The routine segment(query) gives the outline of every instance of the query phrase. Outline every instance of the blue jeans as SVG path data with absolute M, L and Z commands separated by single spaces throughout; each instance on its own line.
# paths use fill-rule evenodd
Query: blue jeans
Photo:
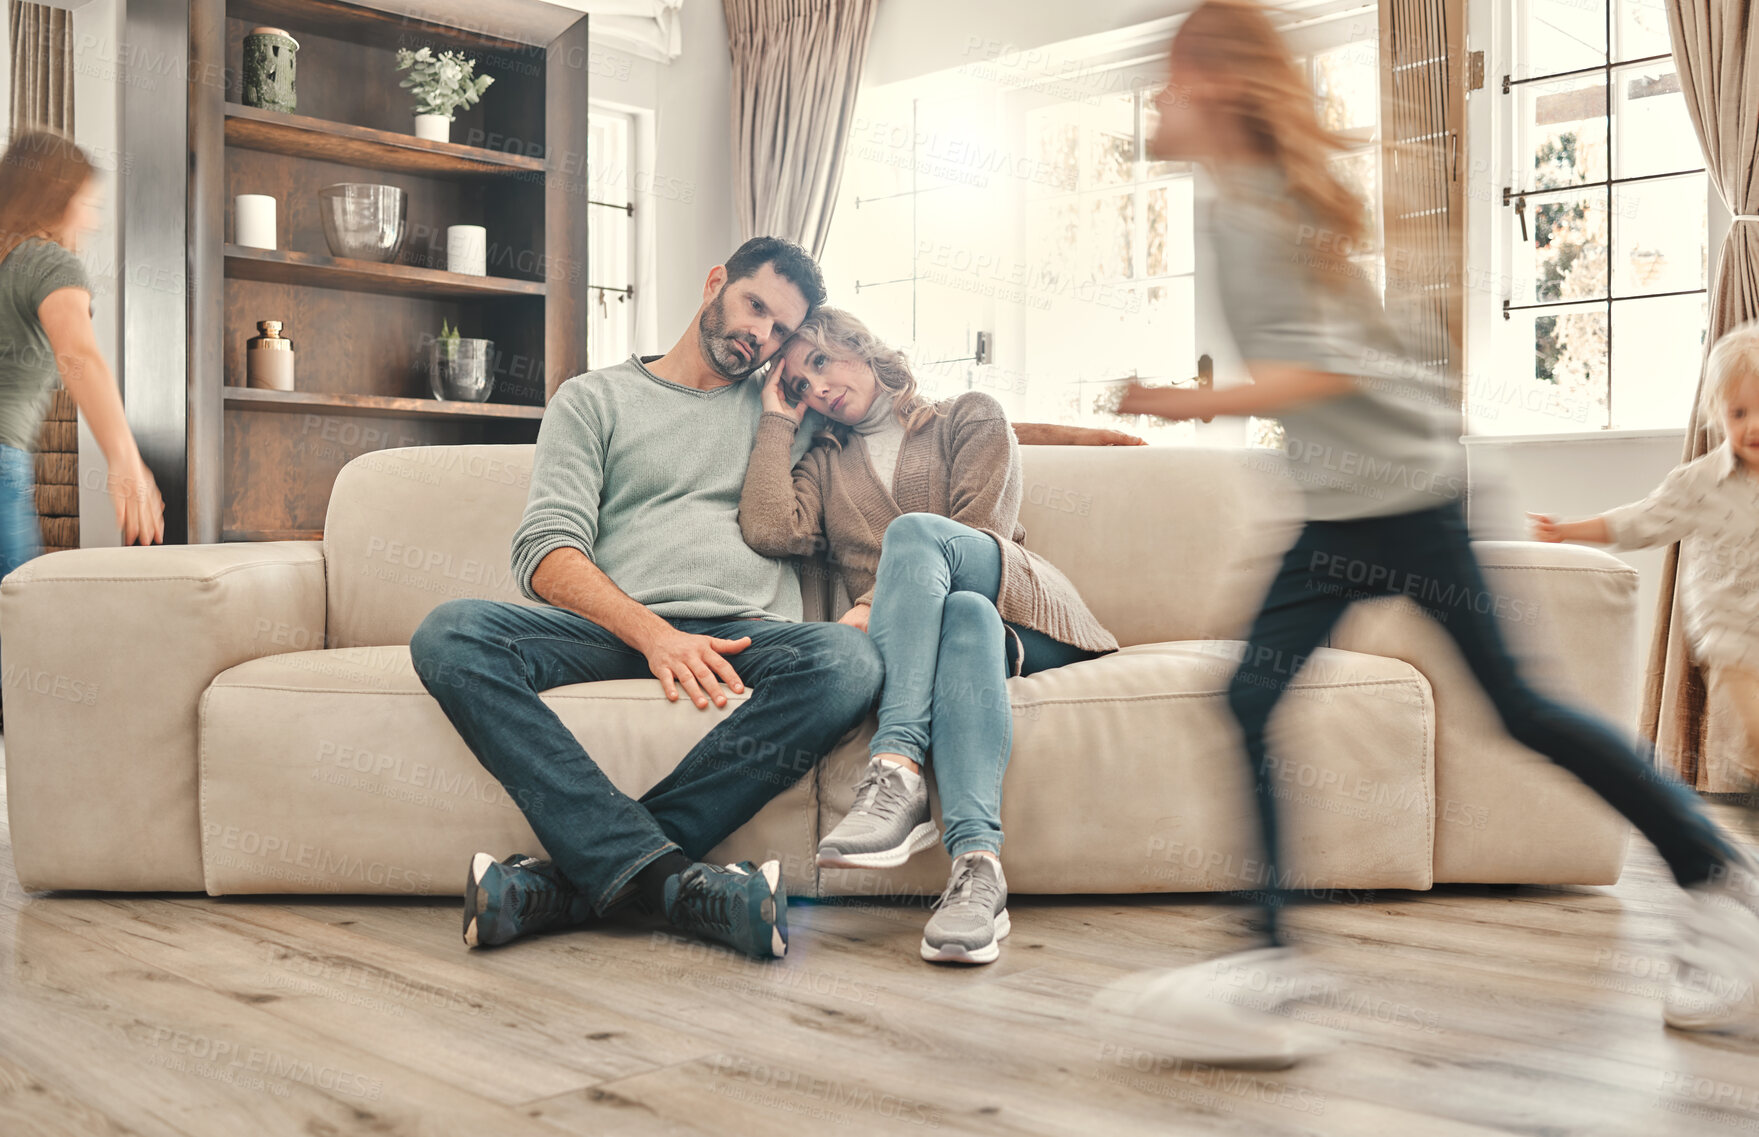
M 42 553 L 40 523 L 35 507 L 34 482 L 34 457 L 30 452 L 6 445 L 0 445 L 0 577 Z
M 1405 593 L 1451 636 L 1512 738 L 1568 770 L 1632 822 L 1657 849 L 1682 887 L 1703 882 L 1734 853 L 1689 791 L 1666 775 L 1608 724 L 1540 695 L 1524 680 L 1496 622 L 1505 616 L 1518 619 L 1521 608 L 1489 590 L 1472 548 L 1462 507 L 1455 502 L 1439 508 L 1380 518 L 1308 523 L 1282 563 L 1248 637 L 1246 652 L 1228 690 L 1229 705 L 1240 724 L 1252 770 L 1266 858 L 1264 930 L 1278 943 L 1277 910 L 1284 900 L 1277 864 L 1278 827 L 1273 778 L 1267 762 L 1266 725 L 1285 688 L 1354 600 Z
M 894 519 L 884 533 L 868 634 L 885 666 L 886 679 L 870 754 L 889 753 L 931 763 L 941 799 L 945 847 L 954 856 L 977 850 L 999 851 L 1003 837 L 1000 821 L 1001 785 L 1012 747 L 1011 711 L 1006 684 L 1010 671 L 1006 627 L 1018 636 L 1024 648 L 1023 675 L 1094 657 L 1095 653 L 1061 643 L 1043 633 L 1001 620 L 996 604 L 1001 575 L 1001 553 L 994 537 L 937 514 L 909 513 Z
M 654 679 L 643 654 L 570 609 L 456 598 L 433 609 L 411 638 L 410 650 L 419 676 L 478 760 L 505 787 L 562 873 L 602 912 L 639 869 L 672 850 L 698 861 L 774 797 L 806 773 L 869 713 L 882 683 L 881 664 L 866 635 L 843 625 L 736 619 L 679 619 L 668 621 L 685 632 L 735 639 L 749 635 L 753 643 L 729 658 L 746 687 L 747 698 L 688 752 L 673 772 L 636 801 L 617 789 L 538 693 L 567 684 L 617 679 Z M 675 714 L 700 713 L 682 697 Z

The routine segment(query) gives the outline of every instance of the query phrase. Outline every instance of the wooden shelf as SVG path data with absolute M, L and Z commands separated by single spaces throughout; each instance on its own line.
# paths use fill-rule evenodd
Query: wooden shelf
M 287 250 L 268 250 L 227 243 L 224 247 L 225 277 L 372 293 L 434 298 L 544 297 L 546 289 L 544 282 L 492 276 L 476 276 L 410 266 L 333 258 Z
M 223 390 L 223 402 L 226 409 L 290 413 L 310 413 L 317 410 L 372 417 L 516 420 L 541 421 L 544 407 L 489 402 L 478 403 L 356 394 L 272 390 L 227 385 Z
M 454 178 L 519 177 L 543 181 L 544 159 L 452 143 L 431 141 L 404 134 L 229 103 L 225 109 L 225 141 L 230 146 L 330 161 L 365 169 Z
M 437 46 L 479 51 L 496 51 L 517 56 L 531 55 L 542 61 L 544 44 L 523 43 L 483 31 L 429 22 L 416 17 L 330 0 L 230 0 L 225 4 L 226 14 L 253 24 L 265 24 L 286 28 L 297 38 L 301 32 L 350 42 L 390 48 L 417 46 L 432 40 Z M 484 12 L 485 24 L 495 23 L 492 13 Z

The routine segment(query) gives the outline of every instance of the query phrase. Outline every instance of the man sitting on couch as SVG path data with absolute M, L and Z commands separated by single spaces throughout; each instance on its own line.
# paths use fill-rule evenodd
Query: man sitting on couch
M 826 294 L 819 269 L 803 248 L 778 238 L 756 238 L 709 272 L 693 324 L 664 356 L 626 361 L 567 381 L 556 391 L 540 425 L 528 502 L 513 541 L 513 570 L 524 595 L 546 606 L 456 598 L 434 609 L 409 645 L 418 675 L 477 758 L 506 788 L 553 859 L 472 857 L 464 899 L 464 939 L 471 946 L 500 944 L 526 933 L 579 923 L 639 897 L 676 926 L 761 958 L 782 956 L 787 945 L 786 894 L 777 862 L 716 866 L 699 860 L 807 771 L 867 716 L 881 687 L 882 665 L 865 633 L 845 624 L 803 621 L 799 582 L 793 562 L 762 556 L 745 545 L 737 517 L 745 467 L 762 413 L 759 383 L 744 381 L 768 361 Z M 700 710 L 750 688 L 749 698 L 698 742 L 669 775 L 637 801 L 617 789 L 538 693 L 568 683 L 650 677 L 676 702 L 680 688 Z

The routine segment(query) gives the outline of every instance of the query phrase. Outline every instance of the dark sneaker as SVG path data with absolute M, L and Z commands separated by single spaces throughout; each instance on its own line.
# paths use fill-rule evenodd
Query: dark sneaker
M 469 947 L 496 946 L 530 933 L 582 925 L 594 915 L 587 898 L 570 884 L 551 862 L 516 854 L 499 863 L 487 852 L 479 852 L 471 859 L 464 896 L 463 917 L 463 940 Z
M 1010 920 L 1006 909 L 1007 887 L 999 860 L 981 853 L 966 853 L 954 860 L 949 885 L 934 907 L 938 909 L 927 925 L 919 950 L 923 960 L 977 964 L 993 962 L 999 956 L 999 941 L 1010 933 Z
M 884 868 L 902 865 L 915 853 L 936 843 L 939 835 L 931 816 L 925 777 L 897 764 L 873 758 L 857 785 L 854 803 L 850 811 L 819 844 L 817 859 L 821 867 Z
M 748 861 L 722 867 L 697 862 L 665 882 L 665 915 L 675 928 L 701 935 L 758 959 L 783 957 L 787 949 L 786 894 L 778 861 L 770 860 L 757 867 Z

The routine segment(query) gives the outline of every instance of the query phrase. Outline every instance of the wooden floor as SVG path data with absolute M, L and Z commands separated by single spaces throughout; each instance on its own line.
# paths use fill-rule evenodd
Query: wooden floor
M 1083 1025 L 1082 1006 L 1096 987 L 1134 969 L 1196 961 L 1230 948 L 1239 914 L 1217 898 L 1016 899 L 1012 934 L 997 965 L 967 970 L 931 967 L 916 959 L 923 907 L 795 905 L 788 959 L 763 966 L 640 924 L 547 937 L 479 953 L 461 947 L 457 900 L 213 899 L 187 896 L 23 895 L 12 873 L 9 839 L 0 844 L 0 1134 L 455 1134 L 490 1137 L 531 1134 L 1039 1133 L 1456 1135 L 1478 1133 L 1696 1135 L 1759 1133 L 1759 1038 L 1693 1037 L 1665 1031 L 1659 1018 L 1674 890 L 1650 849 L 1640 846 L 1616 889 L 1453 888 L 1302 907 L 1292 921 L 1345 983 L 1336 995 L 1302 1013 L 1344 1037 L 1341 1050 L 1292 1071 L 1261 1075 L 1164 1062 L 1108 1041 Z M 1758 836 L 1753 813 L 1724 805 L 1717 812 L 1749 842 Z

